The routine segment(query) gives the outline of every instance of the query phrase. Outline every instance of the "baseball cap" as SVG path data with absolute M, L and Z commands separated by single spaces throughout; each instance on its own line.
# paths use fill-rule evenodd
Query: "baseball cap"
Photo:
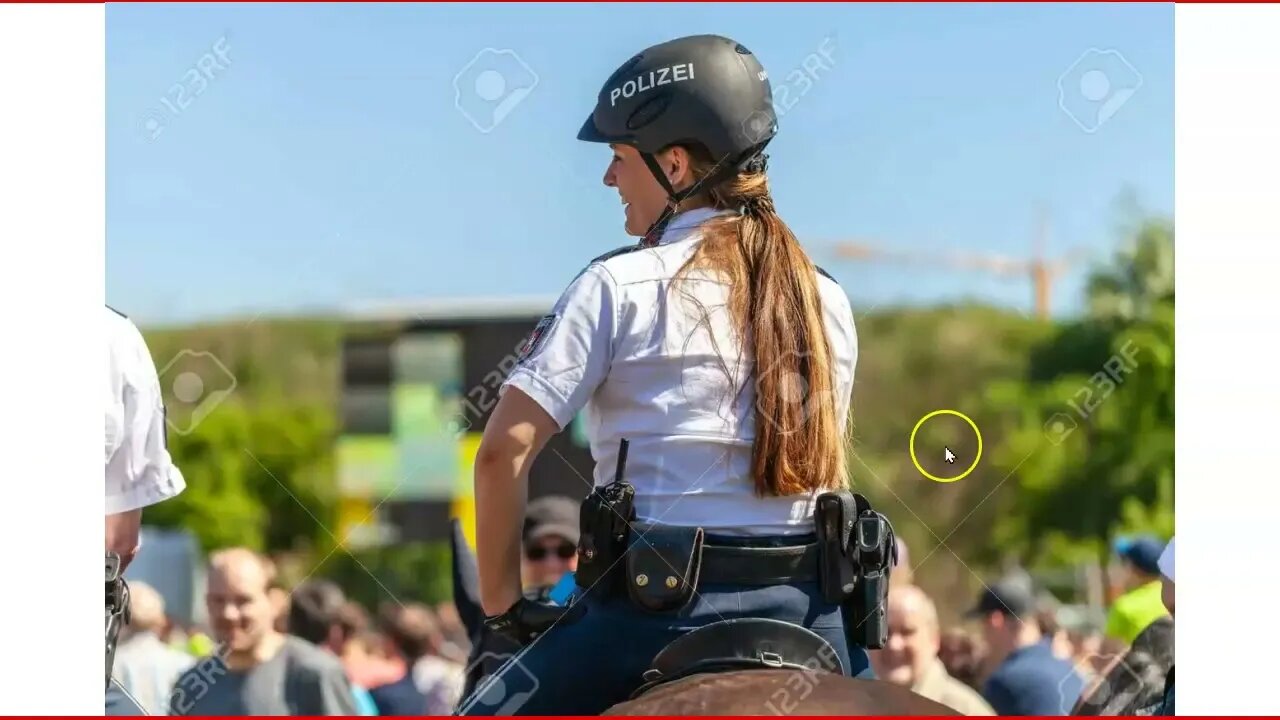
M 523 535 L 524 542 L 528 543 L 550 536 L 560 536 L 575 544 L 579 541 L 579 504 L 570 498 L 563 496 L 547 496 L 531 501 L 527 509 Z
M 977 603 L 966 615 L 970 617 L 984 616 L 994 612 L 1030 619 L 1036 608 L 1035 596 L 1024 582 L 1002 580 L 987 586 L 979 596 Z
M 1164 544 L 1154 537 L 1145 536 L 1125 537 L 1116 540 L 1114 548 L 1117 555 L 1131 563 L 1140 570 L 1149 575 L 1157 575 L 1161 574 L 1160 557 L 1164 549 Z

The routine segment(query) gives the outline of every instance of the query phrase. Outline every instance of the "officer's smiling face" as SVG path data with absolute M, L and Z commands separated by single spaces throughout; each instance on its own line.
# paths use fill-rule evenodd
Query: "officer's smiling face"
M 605 186 L 616 188 L 625 207 L 625 230 L 631 236 L 642 236 L 660 216 L 667 204 L 667 193 L 654 177 L 638 151 L 633 147 L 612 143 L 613 156 L 603 178 Z M 666 171 L 675 188 L 688 184 L 688 156 L 683 149 L 675 148 L 656 155 L 659 165 Z

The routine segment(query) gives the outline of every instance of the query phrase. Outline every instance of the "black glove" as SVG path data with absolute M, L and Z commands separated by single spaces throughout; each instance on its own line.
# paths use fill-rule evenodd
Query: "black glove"
M 503 614 L 485 618 L 485 626 L 491 631 L 509 638 L 522 646 L 526 645 L 557 623 L 572 623 L 581 618 L 586 612 L 586 606 L 579 604 L 565 607 L 522 597 Z

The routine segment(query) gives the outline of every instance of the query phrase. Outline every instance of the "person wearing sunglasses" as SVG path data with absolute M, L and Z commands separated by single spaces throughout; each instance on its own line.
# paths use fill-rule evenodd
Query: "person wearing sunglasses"
M 578 505 L 574 500 L 561 496 L 548 496 L 531 501 L 527 511 L 523 539 L 522 583 L 526 593 L 542 594 L 551 589 L 568 573 L 576 571 L 577 563 L 577 545 L 579 540 Z

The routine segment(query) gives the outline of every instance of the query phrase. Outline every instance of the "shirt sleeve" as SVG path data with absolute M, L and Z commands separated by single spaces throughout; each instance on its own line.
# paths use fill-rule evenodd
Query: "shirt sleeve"
M 844 292 L 834 281 L 827 281 L 820 277 L 825 324 L 832 362 L 836 417 L 841 433 L 847 432 L 858 353 L 858 338 L 852 309 Z
M 157 371 L 141 333 L 131 326 L 131 331 L 113 343 L 115 367 L 123 374 L 122 383 L 123 422 L 118 446 L 106 465 L 106 514 L 115 514 L 135 510 L 178 495 L 185 487 L 185 480 L 173 463 L 167 447 L 166 420 Z
M 332 669 L 326 669 L 317 676 L 320 710 L 319 715 L 331 715 L 352 716 L 365 714 L 363 710 L 357 707 L 354 689 L 340 666 L 336 666 Z
M 515 368 L 501 388 L 516 387 L 532 398 L 564 429 L 605 379 L 613 356 L 613 343 L 616 336 L 618 309 L 617 288 L 613 277 L 599 262 L 588 267 L 565 291 L 550 314 L 541 319 L 523 347 Z

